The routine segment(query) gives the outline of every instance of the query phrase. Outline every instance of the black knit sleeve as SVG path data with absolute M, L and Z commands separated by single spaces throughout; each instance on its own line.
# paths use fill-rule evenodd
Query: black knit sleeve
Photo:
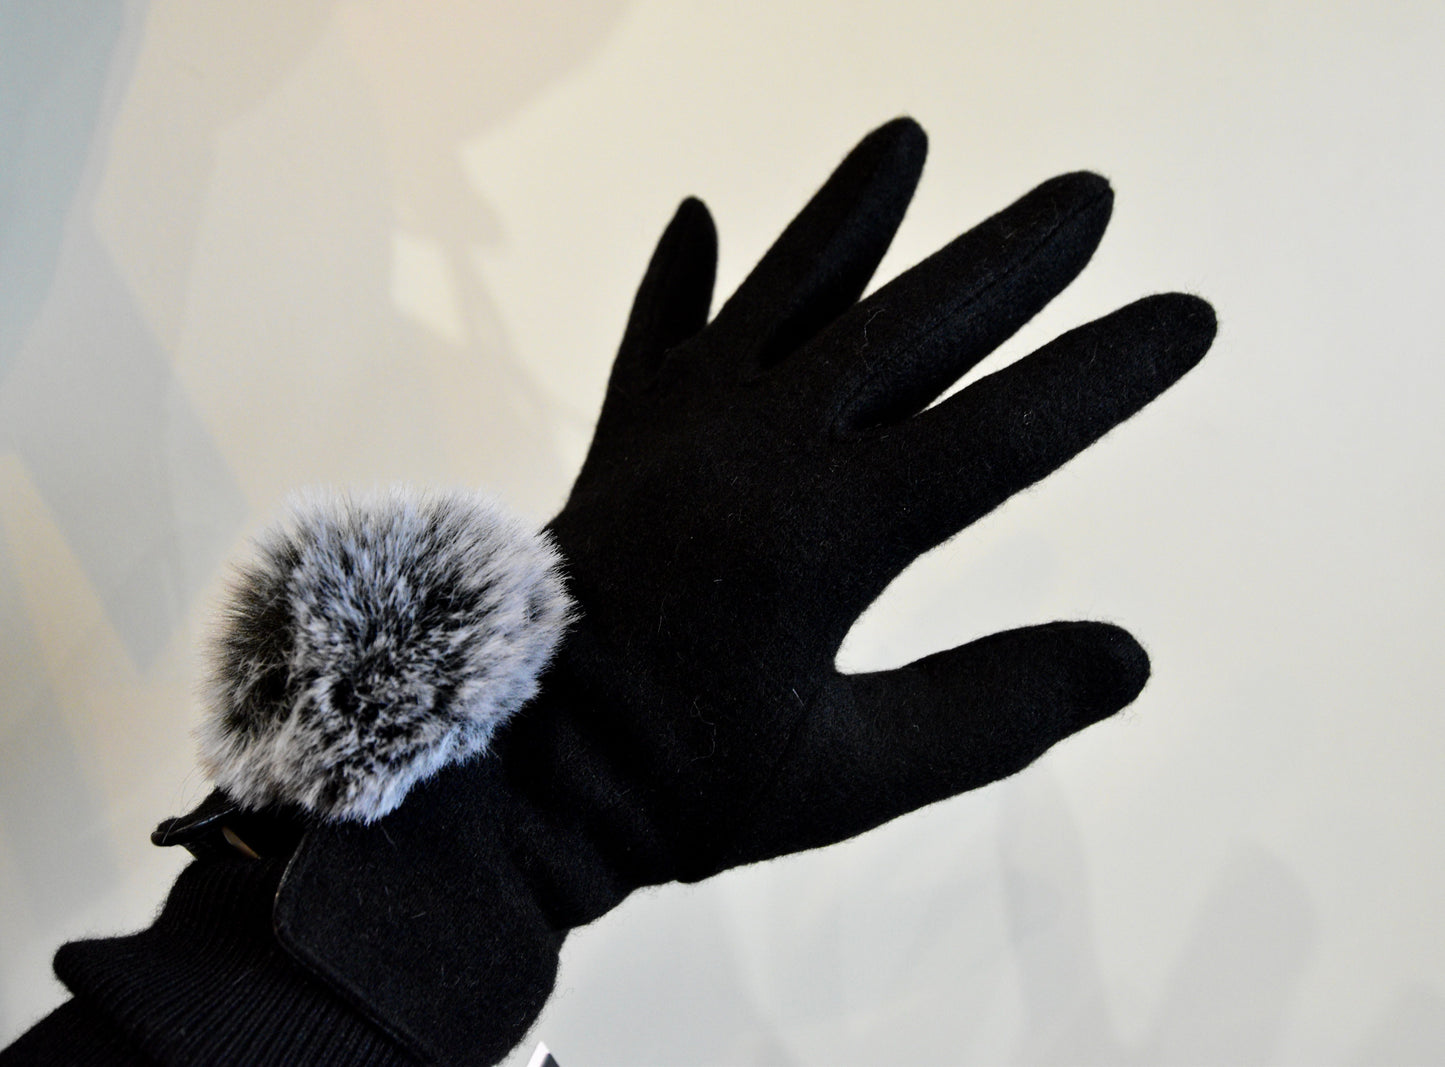
M 0 1067 L 34 1064 L 124 1065 L 243 1064 L 261 1067 L 296 1063 L 377 1067 L 414 1064 L 416 1060 L 363 1016 L 309 976 L 279 948 L 271 924 L 271 910 L 285 861 L 226 858 L 199 859 L 182 872 L 154 926 L 130 936 L 68 943 L 57 954 L 54 969 L 75 996 L 0 1053 Z

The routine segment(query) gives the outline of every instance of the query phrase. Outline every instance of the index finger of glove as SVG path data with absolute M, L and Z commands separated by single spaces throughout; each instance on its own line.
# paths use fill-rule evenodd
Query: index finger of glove
M 1144 298 L 1090 324 L 1068 332 L 1031 355 L 971 385 L 936 406 L 875 434 L 866 490 L 884 514 L 896 516 L 899 541 L 892 541 L 897 557 L 881 564 L 893 572 L 1049 473 L 1151 402 L 1199 361 L 1211 345 L 1217 325 L 1212 307 L 1201 299 L 1180 293 Z
M 712 328 L 720 353 L 747 361 L 749 371 L 781 360 L 857 300 L 885 253 L 912 197 L 926 154 L 926 135 L 912 119 L 899 118 L 873 131 L 853 150 L 787 228 L 723 308 Z

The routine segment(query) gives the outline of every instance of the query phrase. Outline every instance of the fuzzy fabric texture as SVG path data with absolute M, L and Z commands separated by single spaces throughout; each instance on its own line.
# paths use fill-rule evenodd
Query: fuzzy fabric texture
M 246 808 L 292 804 L 328 819 L 374 821 L 397 807 L 415 782 L 484 750 L 497 727 L 536 693 L 538 679 L 572 616 L 572 606 L 560 573 L 561 557 L 551 542 L 488 497 L 460 492 L 428 494 L 398 489 L 364 498 L 314 496 L 296 501 L 289 521 L 263 538 L 257 558 L 239 570 L 213 651 L 209 715 L 201 731 L 202 760 L 218 785 Z

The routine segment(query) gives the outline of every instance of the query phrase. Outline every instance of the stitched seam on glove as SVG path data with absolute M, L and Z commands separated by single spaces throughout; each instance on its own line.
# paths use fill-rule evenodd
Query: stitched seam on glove
M 1016 276 L 1045 253 L 1057 235 L 1075 220 L 1096 207 L 1101 200 L 1106 200 L 1109 194 L 1105 193 L 1095 197 L 1055 223 L 1033 246 L 1014 259 L 1010 268 L 983 278 L 965 294 L 934 316 L 930 322 L 915 334 L 915 341 L 902 353 L 874 364 L 864 378 L 848 393 L 845 401 L 837 407 L 839 420 L 858 409 L 858 397 L 866 392 L 889 367 L 906 361 L 917 351 L 930 345 L 932 336 L 946 324 L 962 316 L 969 305 L 978 303 L 983 297 L 1009 279 Z

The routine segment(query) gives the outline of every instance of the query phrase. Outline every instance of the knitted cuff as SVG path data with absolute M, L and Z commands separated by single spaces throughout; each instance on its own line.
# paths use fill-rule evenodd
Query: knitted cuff
M 360 1065 L 379 1067 L 417 1062 L 396 1043 L 300 969 L 277 945 L 270 914 L 285 861 L 278 859 L 252 861 L 226 858 L 197 861 L 183 871 L 154 926 L 131 936 L 70 943 L 58 951 L 54 970 L 80 1001 L 99 1010 L 142 1056 L 159 1064 Z
M 8 1047 L 0 1052 L 0 1067 L 151 1067 L 151 1062 L 140 1055 L 104 1014 L 78 999 L 72 999 L 41 1020 Z

